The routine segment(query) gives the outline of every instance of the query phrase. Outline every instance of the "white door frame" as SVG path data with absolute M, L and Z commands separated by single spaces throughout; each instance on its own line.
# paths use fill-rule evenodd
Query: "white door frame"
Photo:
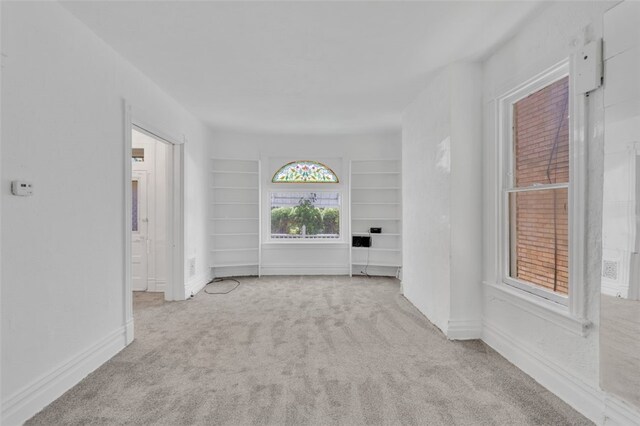
M 184 251 L 184 144 L 187 140 L 184 136 L 180 138 L 173 137 L 159 125 L 154 125 L 155 121 L 143 118 L 141 112 L 134 109 L 130 103 L 125 100 L 124 105 L 124 241 L 124 319 L 126 327 L 126 345 L 134 340 L 133 303 L 131 265 L 132 190 L 131 186 L 132 168 L 131 163 L 132 141 L 132 133 L 134 129 L 144 132 L 169 144 L 170 162 L 167 167 L 168 183 L 168 191 L 167 232 L 168 239 L 167 250 L 168 267 L 167 274 L 168 281 L 165 288 L 165 300 L 169 301 L 180 300 L 185 300 Z

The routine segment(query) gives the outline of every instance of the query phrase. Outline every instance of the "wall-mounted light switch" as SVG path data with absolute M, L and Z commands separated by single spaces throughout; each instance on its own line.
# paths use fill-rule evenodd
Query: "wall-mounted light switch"
M 15 180 L 11 182 L 11 191 L 13 195 L 20 196 L 33 196 L 33 186 L 31 182 L 21 181 Z

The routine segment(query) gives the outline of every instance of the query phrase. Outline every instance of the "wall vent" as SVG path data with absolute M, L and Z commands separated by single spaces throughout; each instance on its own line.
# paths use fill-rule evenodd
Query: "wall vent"
M 618 281 L 618 261 L 603 260 L 602 273 L 603 277 L 614 281 Z

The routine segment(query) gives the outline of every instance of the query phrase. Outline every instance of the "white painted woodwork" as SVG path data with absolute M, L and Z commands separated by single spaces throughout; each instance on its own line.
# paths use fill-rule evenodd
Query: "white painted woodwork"
M 137 222 L 132 229 L 132 289 L 135 291 L 146 291 L 148 288 L 148 275 L 149 241 L 148 235 L 149 227 L 147 195 L 147 172 L 143 171 L 134 171 L 132 174 L 132 188 L 136 188 L 137 196 L 133 198 L 137 200 L 137 206 L 131 206 L 137 209 Z
M 209 204 L 209 266 L 213 272 L 213 276 L 218 277 L 237 275 L 257 275 L 259 271 L 259 239 L 259 212 L 260 192 L 259 175 L 260 165 L 259 160 L 215 158 L 211 158 L 210 163 L 209 189 L 210 193 Z M 238 268 L 245 272 L 238 273 Z
M 371 236 L 372 246 L 368 248 L 364 247 L 350 247 L 350 273 L 356 275 L 363 274 L 393 276 L 400 276 L 402 265 L 402 243 L 401 236 L 402 232 L 401 185 L 401 162 L 399 158 L 390 158 L 352 159 L 350 166 L 350 197 L 351 235 Z M 382 228 L 382 234 L 369 234 L 370 227 L 377 227 Z

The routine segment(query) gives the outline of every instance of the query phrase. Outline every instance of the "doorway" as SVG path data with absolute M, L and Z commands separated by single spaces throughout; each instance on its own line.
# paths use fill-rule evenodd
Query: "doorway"
M 169 163 L 169 144 L 156 136 L 135 127 L 132 131 L 131 180 L 132 201 L 131 218 L 131 259 L 132 291 L 139 291 L 164 293 L 168 282 L 167 256 L 169 229 L 168 231 L 169 187 L 168 175 Z

